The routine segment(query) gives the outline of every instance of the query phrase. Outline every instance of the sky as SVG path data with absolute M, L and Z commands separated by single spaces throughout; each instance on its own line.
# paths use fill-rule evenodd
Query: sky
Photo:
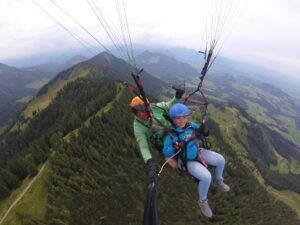
M 224 32 L 220 40 L 221 48 L 220 55 L 252 64 L 263 66 L 300 80 L 300 1 L 294 0 L 239 0 L 246 6 L 241 16 L 237 13 L 237 24 L 233 20 L 228 23 L 228 34 Z M 101 50 L 99 44 L 63 13 L 49 0 L 0 0 L 0 62 L 10 59 L 24 58 L 40 54 L 53 53 L 74 48 L 79 48 L 83 46 L 56 23 L 47 17 L 35 3 L 37 2 L 60 23 L 84 40 Z M 132 42 L 169 47 L 185 47 L 197 50 L 204 48 L 204 40 L 205 28 L 207 13 L 210 13 L 204 0 L 124 0 Z M 103 28 L 89 7 L 88 0 L 53 0 L 71 15 L 95 36 L 105 46 L 110 46 L 112 43 L 107 36 Z M 118 18 L 116 12 L 116 7 L 113 0 L 95 0 L 98 4 L 109 17 L 111 24 L 117 25 Z M 226 0 L 208 0 L 212 2 L 223 2 L 223 6 Z

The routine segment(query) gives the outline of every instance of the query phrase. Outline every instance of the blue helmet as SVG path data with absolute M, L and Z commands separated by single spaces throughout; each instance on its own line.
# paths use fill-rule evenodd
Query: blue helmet
M 190 111 L 187 106 L 181 103 L 177 103 L 172 106 L 171 107 L 169 110 L 169 115 L 171 119 L 175 119 L 173 118 L 183 116 L 188 116 L 190 113 Z

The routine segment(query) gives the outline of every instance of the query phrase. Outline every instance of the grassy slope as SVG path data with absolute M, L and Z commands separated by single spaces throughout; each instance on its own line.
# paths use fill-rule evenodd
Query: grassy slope
M 289 117 L 281 115 L 276 115 L 276 119 L 277 119 L 279 124 L 285 125 L 288 129 L 289 130 L 289 134 L 288 134 L 281 132 L 281 134 L 287 138 L 300 146 L 300 134 L 299 130 L 298 130 L 296 125 L 295 120 Z
M 49 80 L 48 78 L 42 78 L 44 79 L 37 80 L 26 85 L 25 87 L 28 88 L 34 89 L 38 90 L 39 89 L 50 81 Z
M 283 137 L 296 144 L 300 147 L 300 132 L 297 128 L 295 120 L 297 113 L 292 106 L 293 100 L 283 95 L 279 97 L 266 90 L 263 88 L 249 82 L 241 81 L 233 79 L 232 83 L 228 84 L 233 89 L 228 92 L 227 100 L 231 101 L 229 100 L 232 98 L 228 95 L 235 92 L 233 90 L 237 90 L 246 95 L 237 97 L 246 102 L 247 106 L 247 112 L 257 121 L 266 125 L 283 136 Z M 281 157 L 274 148 L 275 154 L 279 163 L 271 166 L 271 170 L 278 171 L 284 173 L 290 172 L 294 174 L 300 174 L 300 161 L 294 160 L 289 161 Z M 276 112 L 269 112 L 262 104 L 255 102 L 255 99 L 259 101 L 260 100 L 266 100 L 273 108 L 277 109 Z M 278 128 L 284 128 L 289 132 L 285 132 Z M 224 99 L 227 96 L 223 96 Z M 218 90 L 219 86 L 215 91 Z
M 246 130 L 238 124 L 238 120 L 249 123 L 245 118 L 238 114 L 236 109 L 227 107 L 225 112 L 222 112 L 218 109 L 210 105 L 208 112 L 210 117 L 219 124 L 223 135 L 227 141 L 238 154 L 243 162 L 255 176 L 261 185 L 262 185 L 274 196 L 294 209 L 300 219 L 300 197 L 297 193 L 286 191 L 279 191 L 269 186 L 266 186 L 263 177 L 255 166 L 253 162 L 247 159 L 247 151 L 238 141 L 233 138 L 233 129 L 236 129 L 236 133 L 240 134 L 239 137 L 244 143 L 247 143 Z M 279 115 L 275 116 L 276 120 L 269 117 L 266 113 L 266 109 L 257 103 L 244 99 L 247 103 L 248 107 L 247 112 L 259 122 L 267 124 L 281 125 L 288 127 L 290 134 L 287 134 L 281 131 L 277 128 L 273 126 L 271 127 L 285 137 L 297 144 L 300 144 L 300 131 L 296 129 L 295 121 L 290 117 Z M 296 160 L 289 161 L 282 157 L 274 150 L 278 162 L 277 165 L 271 165 L 270 169 L 283 173 L 291 172 L 295 174 L 300 173 L 300 162 Z M 259 94 L 265 96 L 265 92 L 251 85 L 242 85 L 239 83 L 233 83 L 233 87 L 238 90 L 245 92 L 247 92 L 248 96 L 258 99 L 260 98 Z M 217 87 L 211 82 L 207 81 L 205 84 L 208 89 L 214 89 Z M 273 96 L 269 95 L 268 97 L 272 102 L 271 104 L 276 107 L 277 105 L 273 103 L 279 101 Z M 221 101 L 226 99 L 217 97 L 209 96 L 210 99 Z M 289 114 L 294 116 L 294 112 L 289 112 Z M 190 87 L 194 87 L 191 84 Z
M 233 129 L 237 129 L 237 133 L 240 134 L 240 138 L 243 142 L 247 141 L 246 136 L 246 130 L 238 123 L 239 119 L 246 121 L 246 119 L 236 113 L 239 113 L 234 108 L 226 107 L 226 110 L 223 112 L 219 110 L 212 106 L 209 111 L 210 113 L 210 117 L 219 124 L 222 124 L 220 129 L 224 138 L 229 145 L 234 149 L 241 158 L 243 162 L 255 176 L 261 185 L 265 187 L 268 191 L 270 193 L 274 196 L 279 200 L 283 202 L 292 208 L 297 214 L 300 219 L 300 195 L 296 193 L 288 191 L 280 191 L 266 185 L 262 176 L 258 170 L 253 163 L 246 158 L 247 153 L 246 149 L 235 140 L 232 135 Z M 276 169 L 280 168 L 281 171 L 283 171 L 287 168 L 286 162 L 280 162 L 285 160 L 283 159 L 278 163 L 279 165 Z
M 260 123 L 264 123 L 277 132 L 289 140 L 300 146 L 300 130 L 298 130 L 295 123 L 295 119 L 299 113 L 297 111 L 296 107 L 299 107 L 299 103 L 294 99 L 292 99 L 278 89 L 272 87 L 262 83 L 256 83 L 250 80 L 246 80 L 242 79 L 238 76 L 230 75 L 220 73 L 213 76 L 215 85 L 211 85 L 208 81 L 204 83 L 213 90 L 214 95 L 220 97 L 224 100 L 236 102 L 237 101 L 244 102 L 247 106 L 247 112 Z M 278 128 L 283 128 L 289 132 L 286 132 Z M 267 108 L 271 108 L 269 112 L 268 112 Z M 221 80 L 225 82 L 218 82 Z
M 22 103 L 27 103 L 31 100 L 33 96 L 24 96 L 26 97 L 22 97 L 22 98 L 17 100 L 17 102 Z
M 32 216 L 33 214 L 35 218 L 44 222 L 45 218 L 47 201 L 47 181 L 49 170 L 49 162 L 45 162 L 45 167 L 43 171 L 40 176 L 36 179 L 32 186 L 29 190 L 23 197 L 15 206 L 11 211 L 3 222 L 3 225 L 21 225 L 22 223 L 20 219 L 20 214 L 22 218 L 23 217 L 28 215 Z M 33 178 L 29 179 L 27 177 L 26 182 L 23 182 L 22 186 L 16 190 L 17 194 L 19 195 Z M 9 197 L 10 199 L 9 203 L 11 204 L 12 201 L 17 198 L 17 195 L 13 195 Z M 6 202 L 6 209 L 8 205 Z
M 4 200 L 3 199 L 0 203 L 0 212 L 1 219 L 5 212 L 10 206 L 12 203 L 20 194 L 26 187 L 29 183 L 31 179 L 30 178 L 26 178 L 23 182 L 21 186 L 17 189 L 13 191 L 9 197 Z
M 280 172 L 281 173 L 287 174 L 289 171 L 289 164 L 288 160 L 283 157 L 276 152 L 278 151 L 273 151 L 276 156 L 277 160 L 277 165 L 271 165 L 270 168 L 271 170 Z
M 265 113 L 268 111 L 263 107 L 251 101 L 247 101 L 248 107 L 249 107 L 247 111 L 254 117 L 257 121 L 262 122 L 267 124 L 278 132 L 282 135 L 300 146 L 300 132 L 297 128 L 295 122 L 295 116 L 298 114 L 291 108 L 290 103 L 268 93 L 261 89 L 257 88 L 254 86 L 250 86 L 248 87 L 244 85 L 239 85 L 235 83 L 233 86 L 237 89 L 249 93 L 249 96 L 259 99 L 263 96 L 274 108 L 280 108 L 282 114 L 277 114 L 273 115 L 273 119 Z M 276 125 L 283 126 L 289 130 L 288 134 L 283 132 L 276 128 Z M 288 115 L 283 115 L 284 112 Z

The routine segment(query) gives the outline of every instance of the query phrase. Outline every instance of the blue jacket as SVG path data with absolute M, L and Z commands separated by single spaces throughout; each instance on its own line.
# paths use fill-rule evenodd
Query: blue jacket
M 195 160 L 198 154 L 198 148 L 194 140 L 190 141 L 193 136 L 197 135 L 196 130 L 200 128 L 200 126 L 192 122 L 188 122 L 188 126 L 186 128 L 182 128 L 176 127 L 173 124 L 170 129 L 170 134 L 168 134 L 165 138 L 163 151 L 163 155 L 166 157 L 170 157 L 175 153 L 175 149 L 173 146 L 174 142 L 183 141 L 189 141 L 186 146 L 187 156 L 187 160 Z M 198 142 L 204 139 L 203 135 L 198 134 L 197 141 Z M 179 136 L 179 141 L 178 139 Z

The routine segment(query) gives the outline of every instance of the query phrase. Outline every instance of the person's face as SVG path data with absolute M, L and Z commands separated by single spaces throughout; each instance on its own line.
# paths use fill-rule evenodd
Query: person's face
M 173 122 L 177 127 L 184 128 L 188 121 L 188 116 L 182 116 L 178 117 L 175 117 L 173 120 Z

